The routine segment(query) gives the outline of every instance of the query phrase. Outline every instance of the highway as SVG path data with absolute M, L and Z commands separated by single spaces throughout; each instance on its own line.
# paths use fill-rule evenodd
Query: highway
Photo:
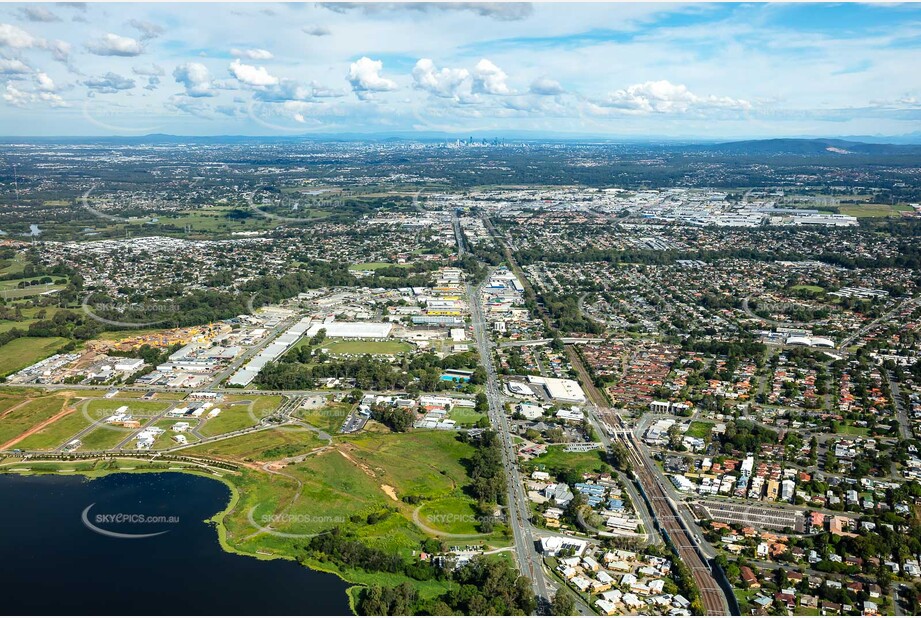
M 479 287 L 468 285 L 467 290 L 470 305 L 472 326 L 481 364 L 487 373 L 486 394 L 489 406 L 488 412 L 492 425 L 498 433 L 502 444 L 503 463 L 507 479 L 507 514 L 512 531 L 515 550 L 521 574 L 530 578 L 534 592 L 542 606 L 550 602 L 550 595 L 543 568 L 542 558 L 536 547 L 530 522 L 527 498 L 517 465 L 517 453 L 511 439 L 508 421 L 503 408 L 500 383 L 494 367 L 482 305 L 482 298 Z

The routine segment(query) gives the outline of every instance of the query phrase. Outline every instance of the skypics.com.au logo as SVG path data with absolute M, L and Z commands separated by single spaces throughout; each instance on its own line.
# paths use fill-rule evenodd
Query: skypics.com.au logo
M 113 513 L 90 513 L 96 503 L 86 506 L 81 515 L 81 520 L 84 526 L 95 533 L 112 538 L 125 539 L 139 539 L 155 537 L 165 534 L 170 531 L 167 527 L 179 524 L 179 517 L 174 515 L 152 515 L 148 514 L 119 512 Z M 126 528 L 131 531 L 124 531 Z

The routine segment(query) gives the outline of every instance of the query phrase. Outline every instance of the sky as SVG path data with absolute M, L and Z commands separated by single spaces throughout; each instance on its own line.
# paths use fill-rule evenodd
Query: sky
M 0 136 L 126 136 L 162 133 L 181 135 L 428 134 L 484 135 L 517 132 L 623 138 L 719 139 L 806 136 L 895 136 L 921 132 L 921 4 L 429 3 L 278 3 L 130 4 L 62 2 L 0 5 Z

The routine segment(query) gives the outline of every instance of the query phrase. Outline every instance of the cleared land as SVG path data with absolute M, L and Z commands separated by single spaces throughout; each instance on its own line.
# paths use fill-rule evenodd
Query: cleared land
M 401 267 L 408 267 L 410 264 L 398 264 L 382 262 L 374 262 L 370 263 L 359 263 L 350 265 L 348 270 L 361 271 L 376 270 L 392 266 Z
M 244 435 L 195 446 L 181 452 L 188 454 L 195 454 L 241 461 L 269 461 L 306 453 L 325 444 L 316 438 L 314 433 L 307 430 L 296 430 L 289 428 L 282 429 L 269 429 Z
M 352 404 L 342 403 L 334 403 L 325 405 L 321 408 L 310 410 L 299 410 L 296 416 L 312 426 L 327 432 L 331 435 L 337 433 L 353 408 Z
M 565 452 L 563 446 L 550 446 L 545 454 L 531 460 L 528 465 L 536 469 L 543 469 L 553 474 L 559 474 L 569 471 L 581 474 L 591 472 L 599 472 L 611 469 L 608 465 L 602 461 L 602 451 L 598 450 L 578 453 Z
M 5 376 L 31 365 L 57 352 L 69 340 L 59 337 L 25 337 L 16 339 L 0 347 L 0 376 Z
M 0 418 L 0 446 L 5 444 L 20 436 L 37 425 L 47 421 L 63 411 L 69 399 L 65 394 L 56 394 L 49 396 L 42 396 L 34 399 L 24 396 L 17 401 L 13 398 L 4 397 L 3 401 L 9 404 Z
M 221 409 L 219 416 L 207 420 L 201 430 L 202 435 L 211 436 L 227 433 L 254 426 L 262 418 L 268 415 L 280 406 L 282 400 L 282 396 L 267 396 L 254 395 L 252 396 L 232 396 L 214 406 Z
M 472 407 L 454 407 L 447 417 L 454 420 L 460 425 L 473 425 L 487 416 L 483 413 L 477 412 Z
M 704 439 L 709 438 L 714 423 L 698 421 L 693 421 L 690 425 L 688 430 L 685 435 L 689 437 Z
M 363 354 L 382 355 L 393 355 L 408 352 L 413 348 L 410 344 L 400 341 L 351 340 L 332 339 L 328 339 L 318 346 L 329 351 L 333 355 L 359 355 Z
M 842 204 L 838 209 L 841 214 L 852 216 L 859 218 L 884 217 L 898 217 L 902 211 L 911 210 L 907 205 L 898 205 L 894 206 L 886 204 L 879 204 L 869 203 L 867 204 Z

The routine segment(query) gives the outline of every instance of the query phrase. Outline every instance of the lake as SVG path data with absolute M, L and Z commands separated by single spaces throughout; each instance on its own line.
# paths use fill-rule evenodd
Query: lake
M 142 474 L 121 473 L 90 480 L 77 476 L 32 476 L 0 475 L 0 581 L 3 585 L 3 614 L 71 614 L 312 615 L 350 615 L 346 593 L 347 584 L 333 575 L 309 570 L 289 560 L 265 561 L 222 551 L 214 527 L 203 522 L 224 508 L 231 493 L 223 483 L 182 473 Z

